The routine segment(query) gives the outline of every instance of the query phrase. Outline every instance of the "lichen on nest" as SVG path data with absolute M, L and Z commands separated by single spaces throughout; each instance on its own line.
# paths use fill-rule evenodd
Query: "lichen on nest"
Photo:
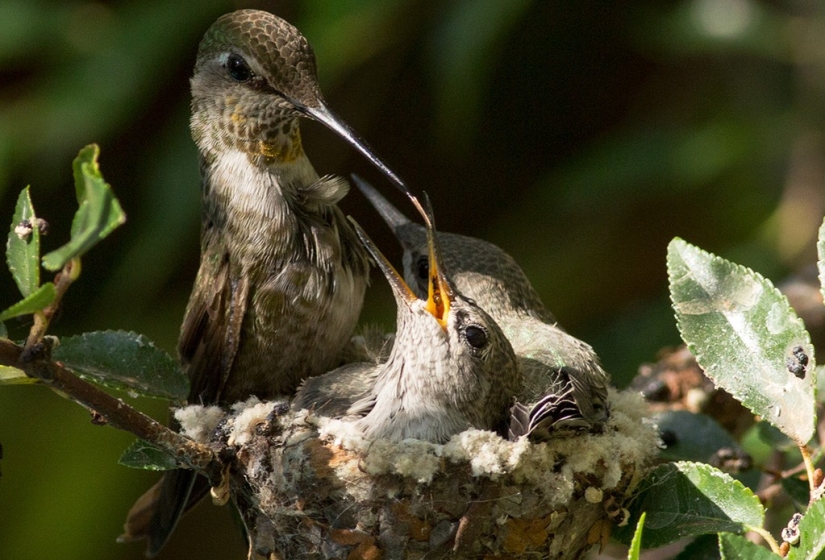
M 489 431 L 466 430 L 442 445 L 415 440 L 397 442 L 364 440 L 351 422 L 320 417 L 309 411 L 289 412 L 283 403 L 263 403 L 253 398 L 220 415 L 213 407 L 188 407 L 177 414 L 185 434 L 206 443 L 217 431 L 238 456 L 239 484 L 251 487 L 242 494 L 257 497 L 244 516 L 253 538 L 253 548 L 273 551 L 284 558 L 305 553 L 317 558 L 347 558 L 358 549 L 356 557 L 369 557 L 366 551 L 379 549 L 385 558 L 413 558 L 420 554 L 443 553 L 455 558 L 479 558 L 486 554 L 535 552 L 541 557 L 576 557 L 593 542 L 592 531 L 622 520 L 621 507 L 656 454 L 660 443 L 657 429 L 644 415 L 646 407 L 638 393 L 610 390 L 611 417 L 602 434 L 579 433 L 535 445 L 522 438 L 512 443 Z

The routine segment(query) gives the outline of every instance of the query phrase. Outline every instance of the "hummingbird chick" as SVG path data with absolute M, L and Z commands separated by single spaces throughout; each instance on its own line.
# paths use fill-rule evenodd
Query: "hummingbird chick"
M 243 9 L 220 17 L 207 31 L 200 44 L 191 83 L 191 134 L 199 150 L 202 194 L 201 261 L 181 329 L 178 352 L 191 386 L 187 403 L 228 405 L 254 395 L 262 399 L 292 394 L 303 379 L 335 368 L 358 320 L 368 279 L 369 257 L 336 203 L 349 191 L 347 181 L 337 177 L 319 177 L 303 150 L 299 126 L 301 116 L 324 123 L 374 163 L 396 186 L 405 190 L 399 178 L 371 152 L 364 142 L 327 108 L 318 84 L 314 51 L 296 28 L 270 13 Z M 189 470 L 170 471 L 131 508 L 122 540 L 149 539 L 147 555 L 154 556 L 167 540 L 183 511 L 195 504 L 208 490 L 207 481 Z
M 599 363 L 597 355 L 589 345 L 565 332 L 544 305 L 522 270 L 511 256 L 492 243 L 462 235 L 438 232 L 437 239 L 443 264 L 459 290 L 487 312 L 501 328 L 510 342 L 518 358 L 524 381 L 516 394 L 518 402 L 512 410 L 511 438 L 527 435 L 537 441 L 548 438 L 553 431 L 561 429 L 591 429 L 604 423 L 610 417 L 607 396 L 608 376 Z M 424 227 L 409 220 L 370 185 L 358 177 L 353 175 L 354 182 L 387 222 L 403 246 L 404 275 L 411 288 L 420 295 L 427 291 L 429 272 L 427 232 Z
M 293 409 L 309 408 L 320 414 L 352 420 L 367 439 L 386 439 L 398 442 L 408 437 L 442 444 L 453 435 L 471 428 L 505 431 L 509 409 L 521 381 L 521 375 L 511 346 L 494 320 L 476 304 L 461 294 L 441 267 L 430 218 L 426 235 L 428 266 L 426 299 L 419 299 L 403 279 L 357 225 L 356 231 L 386 277 L 392 289 L 397 305 L 397 331 L 389 358 L 382 364 L 349 364 L 323 376 L 307 379 L 297 393 Z

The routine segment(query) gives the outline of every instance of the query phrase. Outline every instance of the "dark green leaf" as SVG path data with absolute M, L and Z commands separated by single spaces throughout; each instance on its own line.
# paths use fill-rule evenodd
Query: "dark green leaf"
M 706 373 L 717 385 L 725 389 L 756 414 L 775 425 L 800 445 L 809 441 L 813 434 L 815 417 L 814 406 L 815 364 L 812 344 L 803 324 L 793 311 L 786 298 L 769 281 L 753 271 L 715 256 L 676 238 L 668 246 L 668 269 L 671 297 L 682 336 Z M 794 359 L 800 349 L 808 359 L 799 377 L 789 371 L 788 361 Z
M 628 553 L 628 560 L 639 560 L 641 549 L 641 544 L 643 529 L 646 517 L 646 513 L 642 513 L 636 526 L 636 529 L 632 538 Z
M 20 291 L 24 298 L 32 294 L 40 285 L 40 234 L 30 197 L 28 185 L 19 195 L 8 238 L 6 255 L 9 268 Z
M 790 478 L 783 478 L 781 481 L 782 486 L 785 491 L 792 499 L 797 509 L 802 510 L 806 508 L 809 501 L 810 488 L 808 482 L 796 477 L 792 477 Z
M 825 501 L 819 499 L 811 505 L 805 513 L 798 527 L 800 532 L 800 538 L 798 544 L 791 547 L 787 559 L 790 560 L 812 560 L 825 557 Z
M 685 547 L 680 553 L 673 558 L 673 560 L 719 560 L 720 555 L 718 543 L 718 536 L 715 534 L 708 534 L 706 535 L 701 535 L 695 538 L 689 543 Z
M 62 362 L 81 377 L 109 387 L 150 397 L 183 400 L 188 393 L 188 382 L 175 360 L 144 336 L 132 332 L 116 331 L 104 331 L 88 333 L 62 339 L 60 345 L 53 350 L 53 358 Z
M 47 282 L 29 296 L 0 313 L 0 321 L 4 321 L 8 319 L 27 314 L 32 314 L 41 310 L 48 306 L 55 299 L 56 295 L 55 287 L 51 282 Z
M 0 338 L 8 338 L 8 332 L 6 328 L 4 323 L 0 321 Z
M 648 513 L 643 539 L 643 548 L 652 548 L 665 545 L 688 536 L 724 531 L 741 533 L 752 527 L 762 527 L 764 512 L 762 505 L 752 492 L 730 476 L 706 464 L 682 462 L 661 465 L 652 471 L 642 483 L 638 494 L 631 506 L 632 519 L 636 519 L 644 512 Z M 622 535 L 625 529 L 616 535 L 619 540 L 630 537 Z
M 0 385 L 32 384 L 38 382 L 37 379 L 27 376 L 23 371 L 16 368 L 0 365 Z
M 158 471 L 169 470 L 178 468 L 176 461 L 170 454 L 143 440 L 138 439 L 124 451 L 118 461 L 119 464 L 132 468 Z
M 683 460 L 707 462 L 715 452 L 722 448 L 738 448 L 736 441 L 713 419 L 703 414 L 696 414 L 686 411 L 666 411 L 655 416 L 654 419 L 661 432 L 669 431 L 675 442 L 668 443 L 666 448 L 661 453 L 664 458 L 671 460 Z
M 748 540 L 738 535 L 730 533 L 719 533 L 719 548 L 721 560 L 778 560 L 781 558 L 771 551 Z
M 43 257 L 43 266 L 49 270 L 59 270 L 71 259 L 81 256 L 125 221 L 126 216 L 108 184 L 104 181 L 99 169 L 97 161 L 99 150 L 98 145 L 92 144 L 82 149 L 73 164 L 76 191 L 79 207 L 73 220 L 71 231 L 71 240 L 67 244 Z

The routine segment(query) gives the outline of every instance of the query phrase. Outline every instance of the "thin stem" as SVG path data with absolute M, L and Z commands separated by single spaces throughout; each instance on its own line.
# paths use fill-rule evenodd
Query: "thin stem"
M 811 449 L 806 445 L 800 446 L 800 450 L 805 466 L 807 473 L 811 498 L 812 500 L 816 489 L 814 473 L 815 467 L 811 455 Z
M 34 314 L 34 323 L 30 331 L 24 347 L 26 353 L 32 352 L 36 345 L 40 343 L 44 337 L 52 319 L 58 309 L 63 297 L 71 284 L 79 277 L 81 268 L 81 263 L 79 258 L 74 258 L 66 263 L 60 273 L 56 274 L 54 282 L 56 294 L 55 299 L 45 308 L 41 311 Z
M 773 536 L 768 531 L 761 527 L 752 527 L 748 526 L 748 530 L 759 534 L 768 545 L 775 554 L 780 555 L 779 545 Z
M 185 465 L 207 476 L 212 484 L 220 483 L 222 465 L 212 450 L 207 446 L 193 441 L 173 431 L 124 402 L 76 376 L 59 363 L 37 356 L 27 355 L 24 349 L 6 339 L 0 339 L 0 365 L 10 366 L 24 371 L 27 375 L 40 381 L 91 411 L 95 417 L 115 428 L 126 431 L 159 447 L 174 457 L 180 464 Z

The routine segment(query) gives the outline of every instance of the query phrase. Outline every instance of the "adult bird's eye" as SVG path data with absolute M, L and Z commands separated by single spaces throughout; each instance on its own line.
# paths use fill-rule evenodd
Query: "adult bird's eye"
M 464 334 L 467 341 L 471 346 L 477 349 L 480 349 L 487 345 L 488 341 L 488 337 L 486 332 L 482 327 L 475 325 L 470 325 L 465 328 Z
M 226 65 L 229 75 L 232 79 L 238 82 L 246 82 L 253 76 L 252 72 L 246 61 L 239 55 L 233 54 L 228 57 Z
M 416 265 L 416 275 L 418 279 L 423 280 L 429 280 L 429 260 L 427 256 L 423 255 L 418 258 Z

